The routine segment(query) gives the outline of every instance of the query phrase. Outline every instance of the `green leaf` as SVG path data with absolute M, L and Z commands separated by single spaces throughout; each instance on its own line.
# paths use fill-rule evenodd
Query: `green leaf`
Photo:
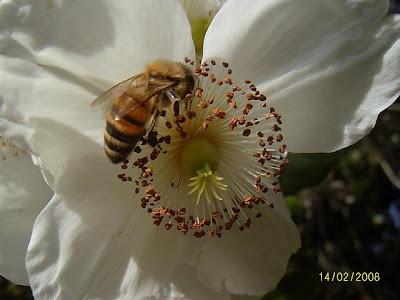
M 288 155 L 289 164 L 279 179 L 285 195 L 294 195 L 302 189 L 316 186 L 322 182 L 335 165 L 336 166 L 346 151 L 341 149 L 341 151 L 330 153 L 302 154 L 290 153 Z
M 288 207 L 292 215 L 293 214 L 300 213 L 302 212 L 304 207 L 303 206 L 302 202 L 295 196 L 286 196 L 285 199 L 286 204 Z

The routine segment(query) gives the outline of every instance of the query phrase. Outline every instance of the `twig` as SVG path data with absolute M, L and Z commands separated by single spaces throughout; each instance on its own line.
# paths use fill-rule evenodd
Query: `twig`
M 381 158 L 381 159 L 379 162 L 382 169 L 390 181 L 396 188 L 400 189 L 400 178 L 398 178 L 390 165 L 387 161 Z

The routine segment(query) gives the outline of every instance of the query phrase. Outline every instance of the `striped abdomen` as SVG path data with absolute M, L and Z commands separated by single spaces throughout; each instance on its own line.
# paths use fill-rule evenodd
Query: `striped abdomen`
M 146 102 L 137 107 L 137 101 L 126 94 L 124 94 L 113 100 L 110 111 L 107 116 L 107 120 L 104 135 L 104 147 L 106 154 L 113 163 L 118 163 L 124 160 L 129 156 L 137 142 L 142 138 L 145 133 L 145 126 L 147 121 L 153 110 L 154 105 L 152 100 Z M 129 111 L 129 109 L 135 107 L 135 109 Z M 122 113 L 122 111 L 128 111 L 127 113 Z

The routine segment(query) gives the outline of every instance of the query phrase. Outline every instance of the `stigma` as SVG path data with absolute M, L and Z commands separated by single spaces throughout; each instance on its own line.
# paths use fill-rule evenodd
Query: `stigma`
M 155 142 L 151 146 L 144 140 L 135 149 L 131 159 L 124 162 L 121 166 L 123 172 L 117 175 L 119 179 L 132 185 L 133 197 L 153 220 L 154 224 L 166 230 L 174 229 L 184 234 L 190 234 L 196 237 L 222 237 L 226 230 L 244 230 L 253 224 L 253 219 L 262 217 L 266 209 L 274 209 L 272 193 L 281 193 L 278 178 L 288 162 L 286 158 L 287 149 L 281 131 L 282 117 L 276 110 L 269 106 L 267 97 L 258 90 L 251 80 L 235 82 L 233 72 L 228 63 L 211 60 L 196 67 L 194 61 L 186 59 L 186 63 L 192 68 L 196 83 L 192 94 L 187 95 L 179 115 L 174 114 L 173 109 L 165 109 L 153 135 Z
M 190 181 L 194 181 L 187 185 L 193 189 L 189 193 L 189 195 L 195 192 L 197 193 L 197 198 L 196 202 L 197 206 L 204 195 L 210 205 L 211 201 L 215 199 L 222 201 L 223 199 L 218 193 L 218 189 L 223 191 L 227 190 L 227 185 L 223 183 L 223 178 L 216 175 L 210 168 L 207 163 L 204 168 L 197 171 L 197 176 L 191 178 Z

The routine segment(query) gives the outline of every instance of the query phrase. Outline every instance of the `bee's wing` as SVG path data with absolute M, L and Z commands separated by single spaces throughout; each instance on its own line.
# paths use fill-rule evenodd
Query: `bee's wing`
M 130 88 L 137 86 L 135 85 L 143 84 L 147 84 L 147 80 L 145 80 L 144 75 L 143 73 L 140 73 L 125 80 L 112 87 L 99 96 L 91 103 L 91 107 L 95 107 L 101 104 L 103 104 L 109 101 L 111 101 L 122 94 Z
M 119 106 L 118 111 L 115 111 L 114 114 L 116 118 L 121 118 L 137 109 L 152 98 L 154 96 L 174 85 L 175 83 L 169 80 L 164 80 L 166 81 L 160 81 L 156 84 L 150 84 L 147 88 L 146 92 L 141 99 L 137 99 L 137 98 L 131 101 L 128 101 L 122 105 Z

